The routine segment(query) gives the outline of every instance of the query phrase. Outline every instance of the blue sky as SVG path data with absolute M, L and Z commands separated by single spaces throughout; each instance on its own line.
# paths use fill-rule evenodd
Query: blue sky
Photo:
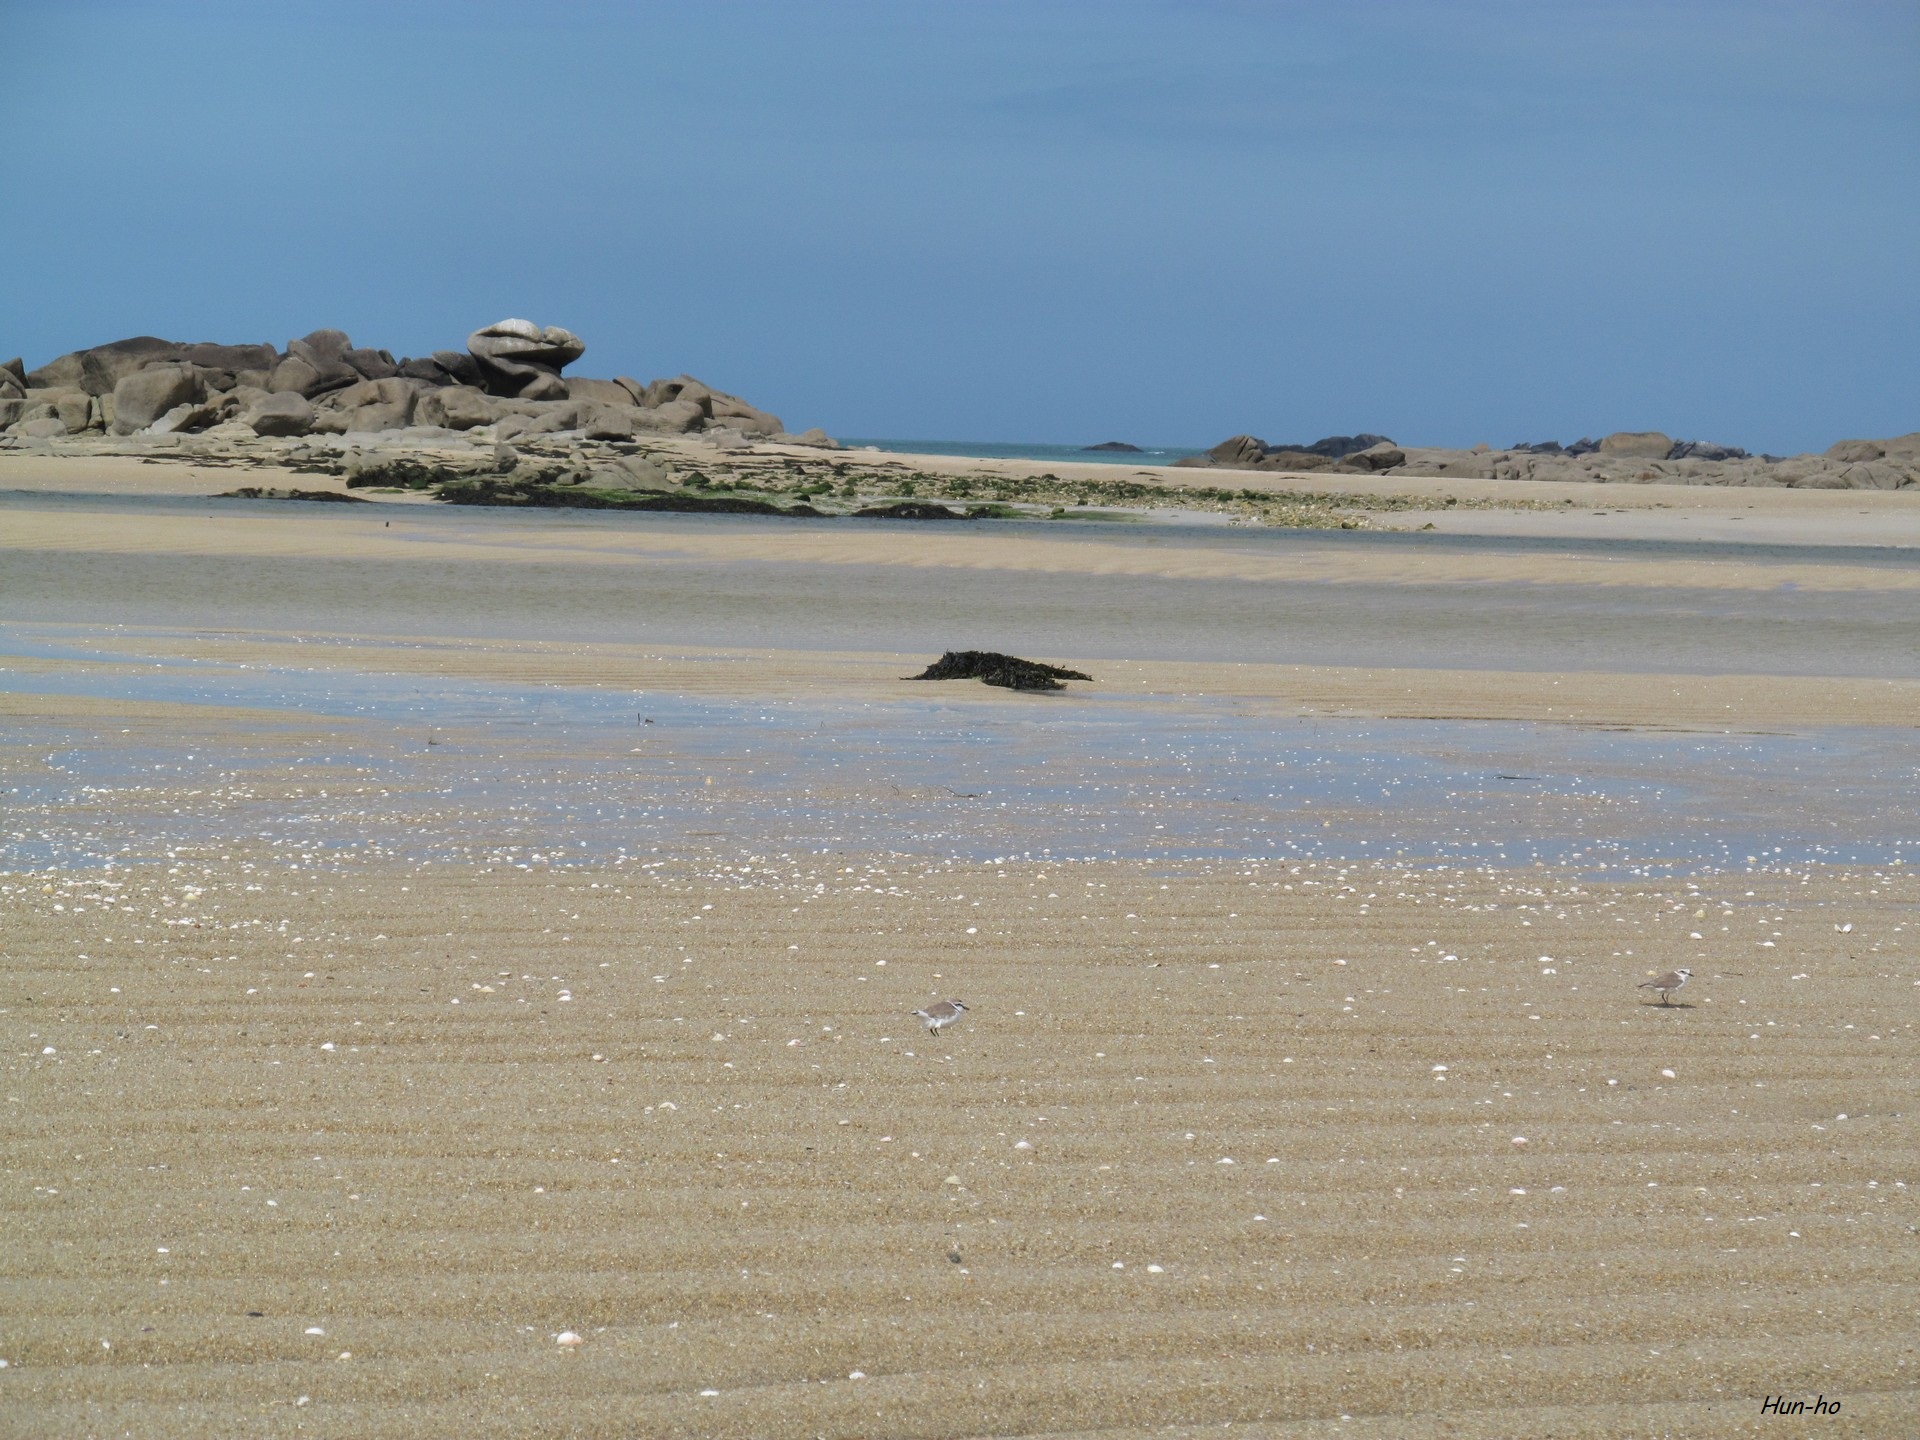
M 1780 453 L 1920 428 L 1920 13 L 1913 3 L 1082 3 L 158 4 L 0 0 L 0 140 L 9 155 L 0 226 L 0 351 L 29 361 L 129 334 L 275 343 L 327 324 L 397 352 L 426 353 L 508 314 L 571 327 L 589 343 L 581 374 L 694 374 L 804 425 L 860 436 L 1206 444 L 1245 430 L 1278 442 L 1369 429 L 1415 444 L 1505 443 L 1648 427 Z

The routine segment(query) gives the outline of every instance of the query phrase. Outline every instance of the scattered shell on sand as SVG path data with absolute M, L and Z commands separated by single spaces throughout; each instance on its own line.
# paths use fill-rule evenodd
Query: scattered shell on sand
M 569 1330 L 562 1332 L 555 1336 L 555 1344 L 564 1347 L 575 1347 L 585 1344 L 584 1338 L 577 1333 Z

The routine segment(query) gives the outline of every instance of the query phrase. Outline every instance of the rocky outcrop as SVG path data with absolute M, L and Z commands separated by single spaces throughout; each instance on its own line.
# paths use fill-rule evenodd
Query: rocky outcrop
M 1857 489 L 1900 489 L 1920 487 L 1920 432 L 1883 440 L 1846 440 L 1832 446 L 1822 455 L 1754 456 L 1737 447 L 1695 440 L 1675 440 L 1661 432 L 1616 432 L 1597 442 L 1586 438 L 1565 446 L 1555 441 L 1518 444 L 1503 450 L 1399 446 L 1378 436 L 1333 437 L 1306 447 L 1272 446 L 1250 435 L 1234 436 L 1201 455 L 1177 462 L 1186 467 L 1295 473 L 1364 473 L 1436 478 L 1524 479 L 1618 483 Z M 1372 442 L 1360 449 L 1349 448 L 1360 439 Z
M 1310 444 L 1272 445 L 1251 435 L 1236 435 L 1210 449 L 1204 457 L 1191 457 L 1175 463 L 1181 466 L 1308 473 L 1325 470 L 1369 471 L 1386 467 L 1370 463 L 1346 464 L 1350 457 L 1368 453 L 1383 453 L 1393 449 L 1393 442 L 1384 436 L 1365 433 L 1354 436 L 1331 436 Z
M 1913 432 L 1884 440 L 1842 440 L 1825 451 L 1825 458 L 1846 464 L 1867 463 L 1883 460 L 1910 463 L 1920 459 L 1920 432 Z
M 283 352 L 267 344 L 182 343 L 145 335 L 69 353 L 29 372 L 18 359 L 0 366 L 0 432 L 44 438 L 103 429 L 116 435 L 184 433 L 229 424 L 229 436 L 385 432 L 415 426 L 451 431 L 497 430 L 502 441 L 516 434 L 577 434 L 586 439 L 622 441 L 649 434 L 715 433 L 723 442 L 786 436 L 780 418 L 685 374 L 646 383 L 625 376 L 610 380 L 562 376 L 561 371 L 585 354 L 585 342 L 566 329 L 510 318 L 472 332 L 465 351 L 440 350 L 427 357 L 397 358 L 390 350 L 356 345 L 345 331 L 324 328 L 288 342 Z M 817 430 L 797 443 L 834 445 Z

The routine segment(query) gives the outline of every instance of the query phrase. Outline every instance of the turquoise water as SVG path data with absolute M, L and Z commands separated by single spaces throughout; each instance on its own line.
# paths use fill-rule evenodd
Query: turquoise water
M 873 447 L 889 453 L 937 455 L 984 459 L 1019 459 L 1055 463 L 1102 463 L 1136 466 L 1165 466 L 1205 451 L 1191 448 L 1142 446 L 1139 453 L 1093 451 L 1070 445 L 1064 445 L 885 439 L 843 439 L 842 444 L 848 448 Z

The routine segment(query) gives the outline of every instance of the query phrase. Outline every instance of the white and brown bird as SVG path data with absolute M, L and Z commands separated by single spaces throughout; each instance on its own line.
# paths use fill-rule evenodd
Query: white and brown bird
M 1684 967 L 1643 982 L 1635 988 L 1652 988 L 1660 994 L 1661 1004 L 1668 1005 L 1670 995 L 1680 990 L 1688 983 L 1692 973 L 1690 969 Z
M 964 1003 L 956 1000 L 939 1000 L 910 1013 L 924 1021 L 929 1033 L 936 1033 L 958 1021 L 968 1008 Z

